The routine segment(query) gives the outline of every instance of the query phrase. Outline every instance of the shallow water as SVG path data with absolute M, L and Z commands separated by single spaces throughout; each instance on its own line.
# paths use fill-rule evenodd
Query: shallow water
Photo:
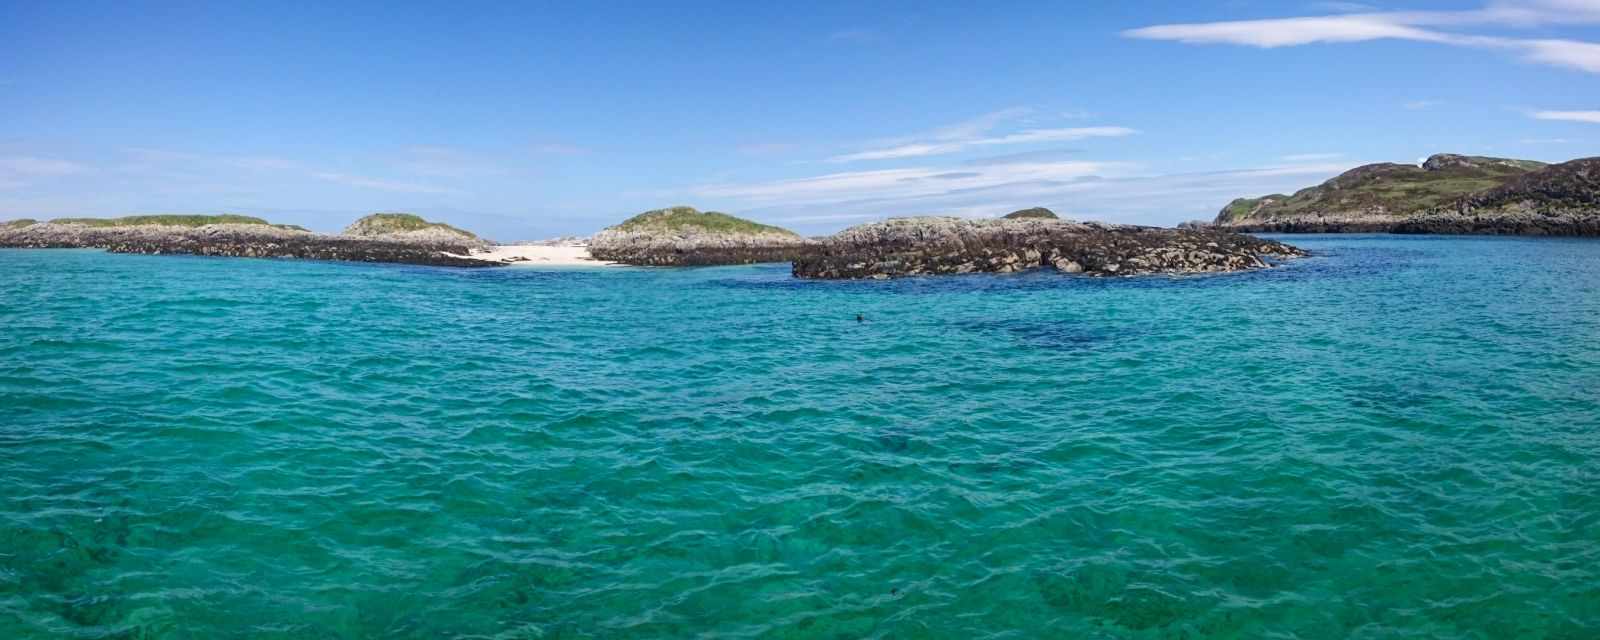
M 1098 279 L 1044 273 L 863 282 L 795 282 L 783 266 L 663 270 L 460 270 L 305 262 L 112 255 L 91 251 L 0 250 L 0 638 L 545 638 L 590 637 L 1592 638 L 1600 634 L 1600 240 L 1333 236 L 1287 238 L 1318 255 L 1271 271 L 1210 277 Z

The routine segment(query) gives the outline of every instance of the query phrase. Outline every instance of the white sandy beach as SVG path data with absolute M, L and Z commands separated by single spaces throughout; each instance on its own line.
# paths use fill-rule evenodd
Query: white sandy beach
M 482 260 L 501 261 L 513 266 L 617 266 L 616 264 L 592 259 L 586 246 L 516 245 L 495 245 L 486 250 L 473 251 L 469 257 Z

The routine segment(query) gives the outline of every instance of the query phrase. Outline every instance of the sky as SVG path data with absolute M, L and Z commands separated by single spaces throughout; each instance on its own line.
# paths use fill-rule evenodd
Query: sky
M 993 216 L 1038 205 L 1072 218 L 1159 225 L 1210 218 L 1232 198 L 1294 191 L 1366 162 L 1413 162 L 1443 151 L 1557 161 L 1600 154 L 1600 0 L 1499 0 L 1455 2 L 1062 2 L 620 3 L 95 3 L 0 0 L 0 218 L 235 212 L 332 232 L 370 211 L 409 211 L 505 241 L 590 233 L 644 210 L 676 205 L 719 210 L 815 235 L 895 215 Z

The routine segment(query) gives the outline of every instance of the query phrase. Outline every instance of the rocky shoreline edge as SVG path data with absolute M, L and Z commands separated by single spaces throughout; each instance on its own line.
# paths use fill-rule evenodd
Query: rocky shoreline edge
M 1405 235 L 1486 235 L 1572 237 L 1600 237 L 1600 215 L 1585 213 L 1507 216 L 1475 216 L 1429 215 L 1404 218 L 1376 216 L 1354 218 L 1324 217 L 1219 225 L 1218 229 L 1242 233 L 1331 234 L 1379 233 Z

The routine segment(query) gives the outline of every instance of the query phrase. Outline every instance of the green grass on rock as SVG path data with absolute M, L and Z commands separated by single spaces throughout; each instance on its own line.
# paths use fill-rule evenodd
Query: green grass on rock
M 623 231 L 675 231 L 698 230 L 715 233 L 779 234 L 798 237 L 794 232 L 780 227 L 762 224 L 716 211 L 701 212 L 691 207 L 677 206 L 641 213 L 611 228 Z
M 239 224 L 270 225 L 267 221 L 254 217 L 230 214 L 212 215 L 183 215 L 167 214 L 165 215 L 143 215 L 114 218 L 56 218 L 49 222 L 57 224 L 74 224 L 93 227 L 111 227 L 156 225 L 194 227 L 215 224 Z

